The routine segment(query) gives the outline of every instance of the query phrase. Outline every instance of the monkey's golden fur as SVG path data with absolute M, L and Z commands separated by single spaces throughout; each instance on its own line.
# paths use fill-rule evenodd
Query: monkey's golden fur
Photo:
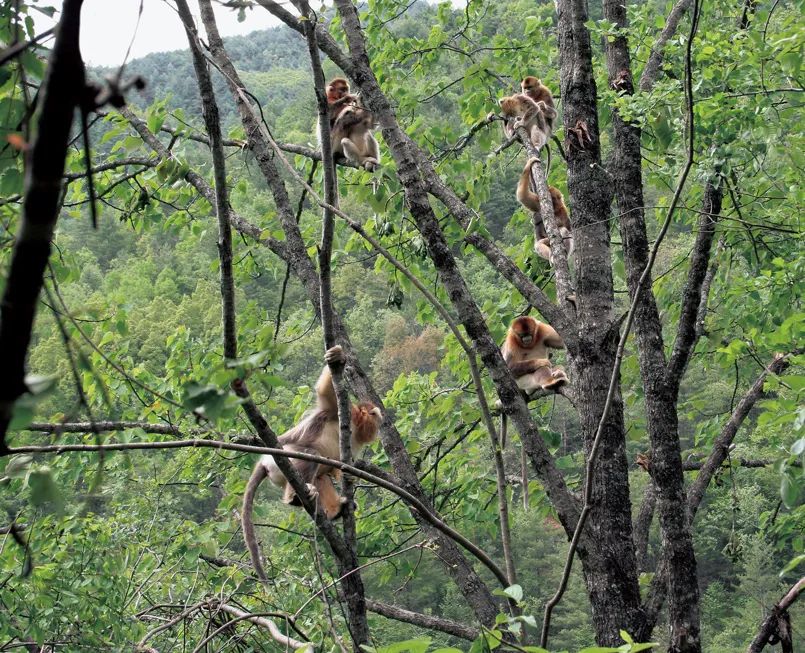
M 336 345 L 325 353 L 326 363 L 315 386 L 317 397 L 317 406 L 296 425 L 278 438 L 284 449 L 294 452 L 313 454 L 332 459 L 340 459 L 339 428 L 337 402 L 328 363 L 343 363 L 344 357 L 341 347 Z M 244 538 L 258 577 L 264 580 L 268 579 L 260 561 L 260 553 L 252 517 L 255 494 L 261 482 L 267 477 L 277 486 L 284 488 L 283 502 L 292 505 L 301 505 L 294 490 L 283 475 L 272 456 L 264 454 L 256 464 L 245 490 L 241 515 Z M 291 463 L 308 486 L 309 491 L 317 500 L 329 519 L 337 518 L 341 512 L 345 499 L 339 495 L 333 483 L 340 478 L 340 471 L 332 466 L 291 458 Z M 357 456 L 363 446 L 375 440 L 382 417 L 381 409 L 370 403 L 360 403 L 351 407 L 352 441 L 352 453 Z
M 573 252 L 574 244 L 568 212 L 561 192 L 553 186 L 547 186 L 552 202 L 554 217 L 569 257 Z M 531 174 L 531 169 L 537 159 L 532 157 L 526 164 L 520 177 L 516 192 L 517 199 L 523 206 L 537 215 L 541 216 L 541 207 L 538 195 L 530 190 Z M 541 217 L 536 221 L 535 250 L 538 255 L 552 262 L 550 240 L 545 229 L 544 221 Z
M 539 389 L 556 389 L 569 381 L 562 367 L 554 367 L 549 359 L 548 348 L 564 349 L 563 340 L 553 328 L 529 316 L 522 316 L 515 319 L 508 329 L 507 336 L 501 351 L 503 357 L 521 389 L 530 394 Z

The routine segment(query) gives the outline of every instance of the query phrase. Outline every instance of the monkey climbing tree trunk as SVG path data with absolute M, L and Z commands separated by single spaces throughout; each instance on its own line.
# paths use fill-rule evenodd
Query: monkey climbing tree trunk
M 341 515 L 347 558 L 340 560 L 339 571 L 344 580 L 342 584 L 348 608 L 348 627 L 356 653 L 360 653 L 361 645 L 370 643 L 364 587 L 359 570 L 356 528 L 354 512 L 354 486 L 352 478 L 345 473 L 342 477 L 342 493 L 345 500 Z M 330 143 L 329 110 L 325 90 L 325 81 L 321 65 L 316 34 L 317 18 L 305 0 L 295 0 L 294 4 L 302 15 L 313 74 L 314 88 L 317 103 L 324 175 L 325 201 L 329 206 L 338 205 L 336 175 Z M 332 210 L 326 207 L 323 211 L 321 244 L 319 250 L 319 263 L 322 329 L 324 334 L 325 350 L 336 345 L 331 288 L 331 259 L 335 220 Z M 346 387 L 343 383 L 343 365 L 331 365 L 332 380 L 336 395 L 338 407 L 340 458 L 345 463 L 352 463 L 351 438 L 351 408 Z
M 30 158 L 26 171 L 21 225 L 16 235 L 11 262 L 0 307 L 0 435 L 0 456 L 6 453 L 5 435 L 11 419 L 14 403 L 25 391 L 25 363 L 44 273 L 51 249 L 51 240 L 59 212 L 62 180 L 70 130 L 75 110 L 86 96 L 84 67 L 79 48 L 80 14 L 83 0 L 64 0 L 56 38 L 43 87 L 36 137 L 31 147 Z

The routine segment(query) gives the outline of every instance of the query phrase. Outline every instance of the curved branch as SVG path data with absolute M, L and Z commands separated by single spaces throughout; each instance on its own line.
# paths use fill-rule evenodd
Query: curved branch
M 392 492 L 408 503 L 424 520 L 464 548 L 479 560 L 495 577 L 505 587 L 509 585 L 505 574 L 482 549 L 449 526 L 433 513 L 418 499 L 406 490 L 385 479 L 342 461 L 299 452 L 293 452 L 280 448 L 255 446 L 218 441 L 197 439 L 186 439 L 162 442 L 150 442 L 116 443 L 104 445 L 77 444 L 33 445 L 10 448 L 7 455 L 32 453 L 61 455 L 70 452 L 103 452 L 189 448 L 209 448 L 303 460 L 333 467 Z

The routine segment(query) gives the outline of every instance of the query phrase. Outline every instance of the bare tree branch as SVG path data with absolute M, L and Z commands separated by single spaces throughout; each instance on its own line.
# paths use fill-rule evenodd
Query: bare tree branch
M 702 292 L 709 289 L 709 284 L 705 286 L 715 230 L 721 209 L 721 201 L 723 194 L 723 182 L 716 185 L 711 181 L 707 182 L 704 193 L 702 211 L 699 216 L 697 233 L 692 253 L 688 276 L 683 292 L 681 312 L 672 354 L 668 364 L 665 376 L 666 385 L 677 392 L 698 337 L 697 326 L 701 305 L 706 306 L 707 297 Z
M 768 375 L 779 375 L 789 367 L 792 354 L 783 355 L 779 353 L 758 377 L 735 408 L 732 414 L 713 444 L 711 454 L 702 466 L 696 479 L 688 491 L 687 499 L 689 516 L 691 523 L 703 498 L 705 490 L 720 466 L 724 463 L 739 428 L 757 401 L 764 397 L 763 388 Z
M 294 452 L 278 447 L 262 447 L 211 440 L 186 439 L 161 442 L 145 442 L 115 443 L 103 445 L 78 444 L 32 445 L 10 448 L 7 455 L 14 455 L 27 453 L 60 455 L 71 452 L 108 452 L 138 450 L 154 450 L 188 448 L 209 448 L 272 456 L 283 459 L 298 459 L 335 467 L 346 473 L 388 490 L 406 501 L 425 521 L 475 556 L 497 579 L 505 587 L 507 583 L 506 575 L 482 549 L 446 524 L 428 506 L 402 487 L 396 485 L 385 478 L 374 475 L 357 466 L 347 464 L 342 461 L 300 452 Z
M 748 647 L 747 653 L 760 653 L 768 642 L 773 638 L 777 639 L 781 645 L 782 653 L 794 653 L 790 620 L 789 609 L 805 589 L 805 577 L 801 577 L 778 603 L 774 605 L 769 614 L 761 624 L 759 631 Z
M 770 374 L 780 375 L 790 364 L 790 355 L 778 355 L 760 375 L 735 408 L 732 414 L 714 443 L 710 456 L 701 466 L 699 474 L 689 489 L 687 495 L 688 522 L 692 524 L 707 487 L 726 459 L 738 430 L 758 400 L 762 398 L 765 381 Z M 638 635 L 642 639 L 648 639 L 656 623 L 666 595 L 668 567 L 667 552 L 663 552 L 643 606 L 646 617 L 646 630 Z
M 394 605 L 378 601 L 367 599 L 366 604 L 368 609 L 387 618 L 415 625 L 419 627 L 441 632 L 470 641 L 474 640 L 480 635 L 480 630 L 445 618 L 422 614 Z
M 663 29 L 651 49 L 651 53 L 642 74 L 639 84 L 641 92 L 647 92 L 652 89 L 659 76 L 665 46 L 669 40 L 673 37 L 684 14 L 692 4 L 692 0 L 679 0 L 672 9 L 665 21 Z

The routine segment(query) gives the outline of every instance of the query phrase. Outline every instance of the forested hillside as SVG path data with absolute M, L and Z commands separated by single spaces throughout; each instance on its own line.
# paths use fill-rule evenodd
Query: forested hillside
M 42 2 L 5 3 L 0 9 L 0 292 L 0 461 L 4 515 L 0 553 L 0 651 L 428 651 L 678 652 L 796 651 L 805 633 L 805 506 L 803 246 L 802 18 L 795 5 L 777 2 L 565 0 L 426 4 L 383 0 L 311 8 L 306 1 L 228 3 L 277 15 L 283 26 L 220 42 L 209 0 L 176 0 L 176 30 L 187 30 L 189 50 L 149 55 L 115 69 L 83 71 L 77 49 L 81 0 L 64 0 L 58 36 L 37 35 L 30 17 Z M 369 118 L 381 164 L 321 155 L 316 126 L 330 114 L 329 130 L 353 139 L 344 117 Z M 256 493 L 253 518 L 265 579 L 244 543 L 243 496 L 259 455 L 271 453 L 294 504 L 267 478 Z M 348 400 L 380 411 L 378 437 L 358 452 Z M 323 81 L 344 76 L 357 98 L 339 115 Z M 535 74 L 551 91 L 556 110 L 523 96 L 520 81 Z M 282 452 L 278 437 L 299 423 L 317 436 Z M 536 317 L 538 356 L 513 320 Z M 521 123 L 506 117 L 505 95 L 524 106 Z M 544 384 L 544 371 L 566 375 L 567 383 Z M 336 517 L 326 507 L 330 490 L 341 497 Z M 514 196 L 519 181 L 536 210 Z M 546 387 L 520 392 L 531 377 Z M 564 228 L 557 195 L 570 213 Z

